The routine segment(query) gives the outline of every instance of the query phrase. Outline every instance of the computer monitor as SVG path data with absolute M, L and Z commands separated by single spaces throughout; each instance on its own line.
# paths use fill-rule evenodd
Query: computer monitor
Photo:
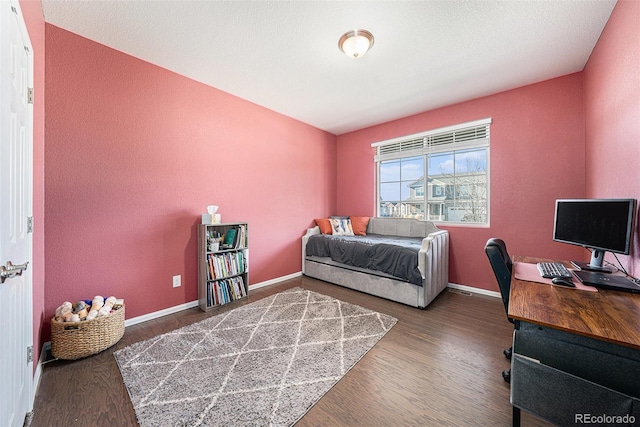
M 636 205 L 636 199 L 561 199 L 556 201 L 553 241 L 582 246 L 591 250 L 591 259 L 589 263 L 574 261 L 574 263 L 582 269 L 605 272 L 611 272 L 603 264 L 606 251 L 623 254 L 629 254 L 632 243 Z

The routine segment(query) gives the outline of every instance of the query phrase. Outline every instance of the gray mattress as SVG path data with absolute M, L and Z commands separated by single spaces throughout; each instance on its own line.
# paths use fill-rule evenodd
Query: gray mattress
M 310 236 L 306 248 L 306 255 L 313 257 L 330 257 L 333 261 L 355 267 L 383 272 L 397 278 L 419 286 L 423 284 L 422 276 L 418 268 L 418 253 L 421 247 L 423 238 L 415 237 L 409 237 L 389 236 L 370 234 L 366 236 L 338 236 L 321 234 Z

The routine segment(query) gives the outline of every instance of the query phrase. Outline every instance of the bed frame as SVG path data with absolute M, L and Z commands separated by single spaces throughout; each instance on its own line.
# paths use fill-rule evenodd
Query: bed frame
M 425 308 L 434 298 L 448 286 L 448 270 L 449 236 L 448 231 L 439 229 L 431 222 L 402 218 L 371 218 L 367 227 L 367 233 L 392 236 L 417 237 L 423 237 L 422 244 L 418 257 L 418 267 L 423 279 L 422 286 L 415 285 L 381 272 L 354 267 L 336 262 L 327 257 L 306 257 L 306 244 L 310 236 L 320 233 L 319 227 L 309 228 L 302 238 L 302 271 L 304 275 L 377 296 L 419 308 Z

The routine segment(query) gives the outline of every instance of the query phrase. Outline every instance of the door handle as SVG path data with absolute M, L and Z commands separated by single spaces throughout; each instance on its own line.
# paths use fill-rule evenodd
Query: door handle
M 0 266 L 0 283 L 4 283 L 6 279 L 12 278 L 16 276 L 21 276 L 23 271 L 27 269 L 28 262 L 21 264 L 17 265 L 13 265 L 11 261 L 7 261 L 6 266 Z

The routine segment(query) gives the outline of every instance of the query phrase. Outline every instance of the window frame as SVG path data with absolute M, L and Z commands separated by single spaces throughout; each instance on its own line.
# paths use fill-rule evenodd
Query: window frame
M 451 221 L 433 220 L 434 223 L 450 226 L 459 226 L 481 228 L 486 228 L 490 226 L 490 199 L 490 126 L 492 122 L 491 118 L 473 121 L 440 128 L 378 142 L 372 143 L 371 147 L 375 149 L 374 161 L 375 184 L 374 199 L 376 217 L 380 217 L 381 211 L 380 189 L 381 183 L 381 165 L 385 162 L 422 156 L 424 165 L 422 178 L 424 183 L 422 210 L 426 219 L 429 215 L 431 194 L 427 184 L 429 156 L 433 154 L 444 153 L 449 153 L 453 156 L 466 151 L 484 149 L 486 156 L 486 170 L 484 175 L 486 180 L 486 222 Z M 446 194 L 447 188 L 441 190 Z

